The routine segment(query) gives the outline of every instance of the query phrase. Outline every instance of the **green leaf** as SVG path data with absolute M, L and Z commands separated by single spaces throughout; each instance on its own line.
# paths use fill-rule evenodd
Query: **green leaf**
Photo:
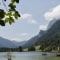
M 17 19 L 18 19 L 18 15 L 16 13 L 14 14 L 12 15 Z
M 12 3 L 16 2 L 14 1 L 16 0 L 11 0 Z
M 11 24 L 15 22 L 13 18 L 11 16 L 9 19 L 9 24 Z
M 14 23 L 15 22 L 13 18 L 14 17 L 10 17 L 10 20 Z
M 21 17 L 21 15 L 17 12 L 19 11 L 15 11 L 15 13 L 19 16 L 17 17 Z
M 0 19 L 4 18 L 5 17 L 5 13 L 4 10 L 0 9 Z
M 0 20 L 0 24 L 1 26 L 5 26 L 5 22 L 2 20 Z
M 9 22 L 10 18 L 5 18 L 5 21 L 6 23 Z
M 5 15 L 9 16 L 12 16 L 12 11 L 10 11 Z
M 13 18 L 14 17 L 10 17 L 5 19 L 5 23 L 9 22 L 9 24 L 11 24 L 15 22 Z
M 17 4 L 18 2 L 19 4 L 19 0 L 15 0 Z
M 14 11 L 15 11 L 16 5 L 13 5 L 13 3 L 10 3 L 8 6 Z
M 7 0 L 3 0 L 5 1 Z
M 19 13 L 17 12 L 19 11 L 14 11 L 16 12 L 12 15 L 17 19 L 19 18 L 17 17 L 21 17 Z

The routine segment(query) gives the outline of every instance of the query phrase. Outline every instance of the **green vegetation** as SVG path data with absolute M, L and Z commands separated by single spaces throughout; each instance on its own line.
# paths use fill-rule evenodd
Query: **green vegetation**
M 5 2 L 8 0 L 2 0 L 2 2 L 5 8 L 6 8 L 6 12 L 5 9 L 0 9 L 0 25 L 2 26 L 6 26 L 4 25 L 8 22 L 10 24 L 14 23 L 16 19 L 17 21 L 19 16 L 20 17 L 21 17 L 19 13 L 16 9 L 16 3 L 19 3 L 19 0 L 10 0 L 9 5 L 8 3 L 8 7 L 7 9 Z
M 27 52 L 28 50 L 28 48 L 23 49 L 24 52 Z
M 19 48 L 19 52 L 22 52 L 23 50 L 21 46 Z
M 21 46 L 18 48 L 3 48 L 5 47 L 1 48 L 0 47 L 0 52 L 22 52 L 23 50 Z
M 27 51 L 35 51 L 35 47 L 31 47 L 27 49 L 29 50 Z
M 39 52 L 40 51 L 41 52 L 40 48 L 39 50 L 40 46 L 41 45 L 36 45 L 38 46 L 35 46 L 23 49 L 24 52 L 34 51 Z

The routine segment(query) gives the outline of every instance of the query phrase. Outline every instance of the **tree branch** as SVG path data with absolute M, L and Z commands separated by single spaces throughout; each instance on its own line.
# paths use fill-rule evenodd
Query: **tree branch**
M 5 8 L 7 12 L 8 10 L 5 3 L 4 4 L 4 0 L 2 0 L 3 5 Z

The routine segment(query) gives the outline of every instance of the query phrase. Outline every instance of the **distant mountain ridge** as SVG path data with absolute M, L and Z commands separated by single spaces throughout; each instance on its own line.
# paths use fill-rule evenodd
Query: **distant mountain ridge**
M 17 48 L 19 46 L 16 45 L 11 41 L 7 39 L 0 37 L 0 47 L 12 48 Z
M 23 46 L 27 41 L 23 41 L 19 42 L 15 41 L 12 41 L 13 43 L 19 47 L 19 46 Z

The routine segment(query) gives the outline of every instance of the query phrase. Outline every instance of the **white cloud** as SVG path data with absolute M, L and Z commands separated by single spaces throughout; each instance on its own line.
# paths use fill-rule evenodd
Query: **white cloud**
M 27 23 L 33 24 L 37 24 L 37 21 L 33 19 L 31 19 L 27 21 L 29 22 Z
M 44 16 L 46 19 L 46 20 L 50 21 L 54 19 L 60 19 L 60 5 L 57 6 L 52 9 L 52 10 L 45 13 Z
M 26 19 L 32 16 L 31 14 L 25 13 L 26 14 L 21 14 L 21 19 Z
M 47 30 L 47 25 L 40 25 L 39 28 L 39 30 Z
M 24 13 L 26 14 L 21 14 L 21 20 L 23 20 L 27 22 L 29 24 L 36 24 L 38 22 L 33 18 L 32 14 Z

